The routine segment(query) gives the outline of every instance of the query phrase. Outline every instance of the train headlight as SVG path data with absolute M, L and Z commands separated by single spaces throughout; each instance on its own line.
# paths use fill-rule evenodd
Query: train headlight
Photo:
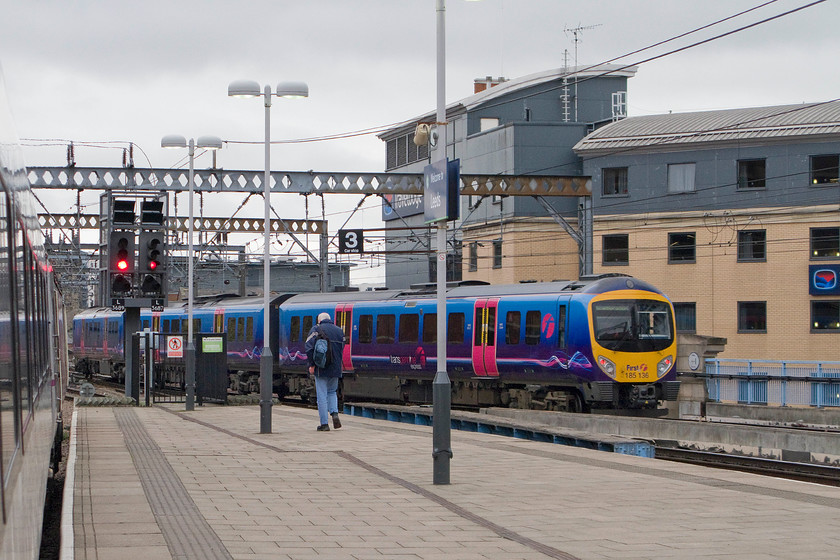
M 605 357 L 598 355 L 597 362 L 601 370 L 605 373 L 610 377 L 614 379 L 616 378 L 616 366 L 612 361 Z
M 670 354 L 658 362 L 657 369 L 658 377 L 664 376 L 671 368 L 673 364 L 673 358 Z

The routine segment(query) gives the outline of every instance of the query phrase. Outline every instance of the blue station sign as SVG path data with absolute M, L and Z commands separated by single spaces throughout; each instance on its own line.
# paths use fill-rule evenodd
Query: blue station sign
M 425 223 L 456 220 L 459 216 L 460 161 L 458 159 L 450 161 L 444 159 L 424 167 L 424 217 Z
M 823 265 L 809 265 L 809 294 L 817 296 L 836 295 L 840 295 L 840 281 L 837 280 L 840 275 L 840 264 L 825 264 Z

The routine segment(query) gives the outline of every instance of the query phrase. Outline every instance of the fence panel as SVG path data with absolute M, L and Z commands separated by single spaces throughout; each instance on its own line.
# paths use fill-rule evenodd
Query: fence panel
M 706 359 L 706 382 L 710 401 L 788 406 L 840 407 L 840 362 L 778 361 L 718 359 Z

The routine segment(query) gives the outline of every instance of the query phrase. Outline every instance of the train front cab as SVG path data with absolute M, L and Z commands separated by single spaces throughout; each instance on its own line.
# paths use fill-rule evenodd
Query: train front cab
M 665 296 L 652 291 L 629 289 L 605 293 L 594 297 L 589 303 L 589 325 L 593 356 L 598 369 L 613 381 L 606 383 L 602 382 L 595 385 L 596 390 L 601 389 L 597 400 L 608 401 L 612 396 L 613 406 L 620 408 L 655 408 L 660 400 L 675 400 L 679 387 L 674 366 L 676 355 L 676 336 L 673 307 Z

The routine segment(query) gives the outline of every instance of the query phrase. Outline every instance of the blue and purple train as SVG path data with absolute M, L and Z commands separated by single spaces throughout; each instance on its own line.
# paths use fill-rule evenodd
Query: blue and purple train
M 612 274 L 584 278 L 576 281 L 497 285 L 469 282 L 447 289 L 447 369 L 452 385 L 452 404 L 466 406 L 502 406 L 531 409 L 583 411 L 593 408 L 654 408 L 660 400 L 676 400 L 679 384 L 675 374 L 676 338 L 673 307 L 665 295 L 647 282 L 629 276 Z M 429 403 L 432 399 L 432 384 L 437 368 L 436 294 L 433 288 L 317 294 L 285 294 L 272 298 L 270 313 L 274 367 L 274 391 L 281 397 L 297 394 L 305 399 L 314 398 L 314 388 L 306 373 L 304 339 L 319 313 L 327 311 L 345 332 L 343 396 L 347 400 Z M 226 334 L 231 391 L 257 393 L 263 326 L 262 298 L 219 297 L 199 302 L 194 306 L 194 331 Z M 121 376 L 124 367 L 122 315 L 104 308 L 87 310 L 73 318 L 73 347 L 78 370 Z M 187 306 L 177 306 L 159 313 L 141 312 L 142 327 L 164 333 L 187 333 Z M 183 361 L 167 360 L 166 381 L 183 384 Z
M 48 481 L 57 472 L 63 435 L 62 405 L 68 380 L 68 347 L 63 296 L 46 252 L 44 235 L 38 223 L 37 201 L 31 190 L 20 144 L 15 133 L 6 95 L 4 79 L 0 71 L 0 559 L 26 560 L 39 558 Z

